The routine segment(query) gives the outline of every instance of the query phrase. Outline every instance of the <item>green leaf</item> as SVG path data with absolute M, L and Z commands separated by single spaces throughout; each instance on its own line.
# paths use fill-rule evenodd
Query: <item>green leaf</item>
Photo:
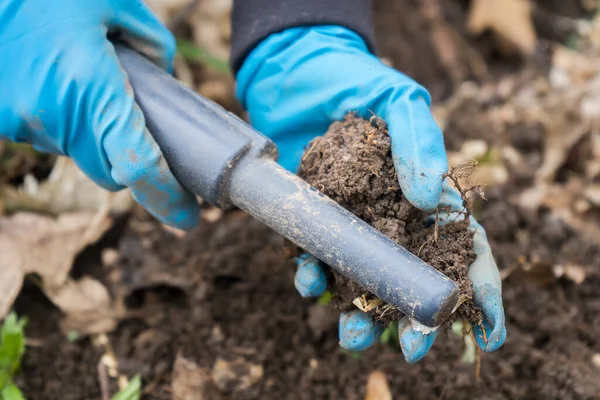
M 0 389 L 4 388 L 4 386 L 11 382 L 13 376 L 19 368 L 22 356 L 25 351 L 25 345 L 24 328 L 27 322 L 26 318 L 20 318 L 13 312 L 6 317 L 2 326 L 0 334 Z
M 137 375 L 132 379 L 131 379 L 127 387 L 122 390 L 113 396 L 111 400 L 139 400 L 141 397 L 141 376 Z
M 384 344 L 394 343 L 395 342 L 397 343 L 400 339 L 398 336 L 398 323 L 396 322 L 390 322 L 381 335 L 379 339 L 380 342 Z
M 78 340 L 80 336 L 80 334 L 76 331 L 72 330 L 68 332 L 66 336 L 67 340 L 72 343 Z
M 381 343 L 386 344 L 388 344 L 391 338 L 391 333 L 389 325 L 388 326 L 384 331 L 380 337 L 380 339 Z
M 382 334 L 380 338 L 380 342 L 384 344 L 394 343 L 399 341 L 398 330 L 398 324 L 395 322 L 390 322 Z
M 475 341 L 473 335 L 471 334 L 472 330 L 471 324 L 467 321 L 456 320 L 458 321 L 453 322 L 451 329 L 454 334 L 458 336 L 463 338 L 465 345 L 463 353 L 461 356 L 461 363 L 471 364 L 475 363 L 477 358 L 477 350 Z
M 326 290 L 317 300 L 317 302 L 319 305 L 323 305 L 325 306 L 330 304 L 333 297 L 333 295 L 330 291 Z
M 461 320 L 457 320 L 452 323 L 451 329 L 454 334 L 460 337 L 464 336 L 464 325 L 462 321 Z
M 229 66 L 227 62 L 215 56 L 206 50 L 198 46 L 192 42 L 184 39 L 177 39 L 177 50 L 182 56 L 186 60 L 200 63 L 220 73 L 229 74 L 230 72 Z
M 3 400 L 25 400 L 25 398 L 19 388 L 13 384 L 9 384 L 3 388 L 0 392 L 0 398 Z

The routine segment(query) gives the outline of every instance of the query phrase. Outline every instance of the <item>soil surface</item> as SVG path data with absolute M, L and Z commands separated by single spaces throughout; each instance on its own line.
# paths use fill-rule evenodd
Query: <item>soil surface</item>
M 515 54 L 506 54 L 500 51 L 495 39 L 488 31 L 479 37 L 470 33 L 467 28 L 468 11 L 472 0 L 374 0 L 374 7 L 376 42 L 378 54 L 386 59 L 396 68 L 425 86 L 429 91 L 434 101 L 438 101 L 451 95 L 457 88 L 462 80 L 474 80 L 478 81 L 497 78 L 522 68 L 524 60 Z M 575 25 L 563 22 L 571 18 L 579 18 L 585 15 L 583 1 L 537 0 L 531 2 L 534 25 L 540 39 L 562 43 L 568 40 L 576 30 Z
M 369 122 L 351 113 L 342 121 L 334 122 L 325 134 L 312 140 L 303 156 L 298 175 L 357 216 L 458 283 L 464 301 L 447 322 L 451 323 L 458 319 L 465 319 L 475 326 L 482 323 L 482 313 L 473 303 L 472 283 L 467 277 L 469 267 L 476 257 L 473 248 L 472 232 L 468 230 L 468 219 L 461 215 L 458 220 L 437 228 L 437 239 L 434 221 L 426 221 L 428 215 L 410 204 L 400 190 L 391 152 L 391 140 L 384 122 L 374 117 Z M 333 270 L 334 277 L 330 281 L 330 290 L 333 294 L 334 305 L 341 311 L 354 310 L 353 299 L 364 296 L 367 302 L 373 301 L 376 297 Z M 400 319 L 404 314 L 384 302 L 372 310 L 375 318 L 385 324 Z
M 141 371 L 146 389 L 145 399 L 170 399 L 171 365 L 179 351 L 210 372 L 218 358 L 243 361 L 264 368 L 264 377 L 247 390 L 222 391 L 210 385 L 207 399 L 252 399 L 265 398 L 298 399 L 363 399 L 367 374 L 378 369 L 386 374 L 396 399 L 593 399 L 600 390 L 593 354 L 600 353 L 600 291 L 600 268 L 590 269 L 583 284 L 578 285 L 566 279 L 547 279 L 541 283 L 538 277 L 544 270 L 529 274 L 511 274 L 504 283 L 504 299 L 507 318 L 508 340 L 498 352 L 483 355 L 480 381 L 476 381 L 474 365 L 460 363 L 464 340 L 452 334 L 442 335 L 425 358 L 416 365 L 407 365 L 396 346 L 378 344 L 362 354 L 351 354 L 340 349 L 337 342 L 337 313 L 331 308 L 300 298 L 293 287 L 293 268 L 281 251 L 284 239 L 241 212 L 231 212 L 214 224 L 206 223 L 182 240 L 165 231 L 148 217 L 136 215 L 130 224 L 143 222 L 151 230 L 143 237 L 129 226 L 121 242 L 122 258 L 116 266 L 124 275 L 134 273 L 142 257 L 157 257 L 165 271 L 185 265 L 196 277 L 189 291 L 183 292 L 165 286 L 145 289 L 131 302 L 139 307 L 148 302 L 161 305 L 150 317 L 127 319 L 109 337 L 123 373 L 131 375 Z M 70 343 L 59 331 L 57 324 L 60 316 L 30 285 L 22 294 L 17 305 L 18 311 L 29 316 L 31 322 L 26 334 L 38 344 L 28 348 L 19 381 L 28 399 L 100 399 L 96 368 L 103 352 L 86 339 Z M 567 247 L 574 248 L 591 265 L 600 266 L 600 248 L 577 237 L 558 221 L 543 221 L 534 247 L 556 256 Z M 519 254 L 520 250 L 514 240 L 506 240 L 501 229 L 495 229 L 495 219 L 506 219 L 499 193 L 490 195 L 491 208 L 483 221 L 496 254 Z
M 522 123 L 510 131 L 491 135 L 484 105 L 458 108 L 444 132 L 450 148 L 459 148 L 464 139 L 476 137 L 492 142 L 501 137 L 514 145 L 527 161 L 528 168 L 513 172 L 506 184 L 486 190 L 488 201 L 481 204 L 478 216 L 487 233 L 504 280 L 503 291 L 508 337 L 500 351 L 483 355 L 480 376 L 477 380 L 475 365 L 461 362 L 463 339 L 453 334 L 441 335 L 427 356 L 414 366 L 406 364 L 396 345 L 380 344 L 358 355 L 339 349 L 337 334 L 337 311 L 298 296 L 293 285 L 294 268 L 284 251 L 284 239 L 241 212 L 226 213 L 222 218 L 203 222 L 199 228 L 183 238 L 171 234 L 143 212 L 135 213 L 105 246 L 115 247 L 121 255 L 112 267 L 103 267 L 98 250 L 78 260 L 77 274 L 96 276 L 114 290 L 114 282 L 122 284 L 151 265 L 170 279 L 138 289 L 127 299 L 131 314 L 108 336 L 123 375 L 142 374 L 145 400 L 172 399 L 172 365 L 178 353 L 195 362 L 213 376 L 206 385 L 205 399 L 364 399 L 367 375 L 378 369 L 386 375 L 395 400 L 466 399 L 499 400 L 508 399 L 573 400 L 599 398 L 598 361 L 600 350 L 600 246 L 598 238 L 581 235 L 544 208 L 532 216 L 516 208 L 509 198 L 529 186 L 540 163 L 544 129 Z M 40 294 L 35 284 L 27 284 L 18 300 L 16 310 L 29 318 L 28 347 L 17 382 L 29 400 L 76 400 L 101 399 L 97 365 L 105 351 L 88 339 L 69 341 L 59 330 L 60 313 Z M 435 100 L 448 96 L 454 88 L 448 69 L 443 67 L 431 40 L 431 22 L 420 13 L 421 0 L 375 0 L 380 51 L 397 67 L 431 89 Z M 468 1 L 440 1 L 445 18 L 454 29 L 462 33 Z M 498 57 L 487 36 L 476 39 L 463 35 L 470 44 L 483 49 L 484 58 L 499 70 L 513 67 L 514 60 Z M 550 15 L 580 15 L 571 1 L 536 1 Z M 584 267 L 585 279 L 577 282 L 565 276 L 557 277 L 551 266 L 574 264 Z M 236 376 L 223 379 L 227 374 L 214 374 L 216 365 L 221 372 L 225 361 Z

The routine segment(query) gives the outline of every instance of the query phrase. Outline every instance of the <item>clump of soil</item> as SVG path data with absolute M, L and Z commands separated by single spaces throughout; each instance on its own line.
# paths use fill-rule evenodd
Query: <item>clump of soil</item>
M 333 123 L 325 135 L 312 140 L 304 155 L 299 172 L 301 177 L 345 208 L 458 283 L 464 301 L 447 322 L 452 322 L 458 319 L 467 319 L 473 324 L 480 324 L 482 320 L 481 310 L 473 303 L 472 283 L 467 277 L 469 267 L 476 257 L 473 248 L 473 234 L 468 228 L 468 218 L 459 217 L 456 221 L 437 227 L 432 223 L 426 223 L 429 215 L 411 205 L 401 192 L 391 152 L 391 140 L 384 122 L 376 117 L 368 121 L 349 113 L 343 121 Z M 376 298 L 364 289 L 333 270 L 330 288 L 334 295 L 332 303 L 343 312 L 354 308 L 353 299 L 364 297 L 367 304 Z M 385 323 L 398 320 L 404 314 L 384 303 L 377 306 L 373 311 L 375 318 Z

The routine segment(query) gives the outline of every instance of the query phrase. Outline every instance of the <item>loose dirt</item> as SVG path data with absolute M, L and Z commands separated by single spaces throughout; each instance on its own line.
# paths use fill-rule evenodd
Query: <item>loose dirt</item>
M 293 286 L 293 268 L 281 251 L 284 243 L 282 238 L 251 218 L 234 211 L 214 224 L 205 223 L 188 237 L 179 240 L 145 216 L 137 216 L 130 223 L 142 223 L 151 228 L 145 236 L 128 227 L 121 244 L 157 256 L 167 270 L 185 264 L 198 274 L 190 293 L 162 287 L 145 289 L 131 302 L 139 308 L 148 303 L 161 306 L 149 316 L 127 319 L 109 336 L 123 373 L 130 376 L 141 371 L 147 391 L 144 399 L 170 399 L 171 365 L 179 351 L 210 372 L 218 357 L 230 360 L 241 359 L 264 368 L 264 378 L 249 389 L 239 392 L 223 392 L 210 384 L 206 399 L 363 399 L 368 372 L 381 369 L 387 376 L 396 399 L 592 399 L 600 390 L 592 355 L 600 352 L 600 293 L 600 269 L 591 270 L 580 286 L 566 279 L 552 279 L 542 285 L 534 274 L 511 274 L 504 283 L 504 299 L 507 318 L 508 340 L 498 352 L 483 355 L 480 382 L 476 381 L 474 365 L 460 363 L 464 340 L 452 334 L 441 335 L 429 354 L 417 365 L 407 365 L 396 347 L 380 344 L 361 354 L 349 353 L 339 349 L 337 335 L 337 313 L 333 309 L 299 298 Z M 37 289 L 31 284 L 20 297 L 16 310 L 30 317 L 29 338 L 38 340 L 27 351 L 19 381 L 29 399 L 100 399 L 96 370 L 102 351 L 86 339 L 71 343 L 58 331 L 59 313 L 35 294 Z M 555 221 L 547 221 L 536 227 L 540 233 L 534 246 L 555 255 L 567 246 L 576 247 L 591 265 L 600 265 L 600 248 L 579 238 Z M 496 253 L 506 251 L 520 254 L 515 241 L 497 238 L 492 217 L 484 219 Z M 117 267 L 126 276 L 138 268 L 139 254 L 121 248 L 124 254 Z M 500 196 L 491 192 L 490 203 L 501 204 Z M 498 218 L 507 218 L 499 211 L 490 211 Z
M 457 221 L 438 227 L 437 232 L 433 220 L 426 224 L 427 214 L 411 205 L 401 193 L 391 151 L 391 142 L 385 123 L 374 117 L 369 122 L 350 113 L 341 121 L 333 123 L 325 134 L 312 140 L 303 157 L 298 174 L 305 180 L 348 210 L 458 283 L 461 290 L 461 295 L 465 300 L 447 322 L 450 323 L 458 319 L 466 319 L 473 324 L 481 324 L 482 313 L 473 303 L 472 283 L 467 277 L 469 266 L 476 258 L 473 248 L 472 232 L 468 230 L 468 223 L 463 216 L 457 217 Z M 364 296 L 368 303 L 376 297 L 332 270 L 333 277 L 330 281 L 330 291 L 334 294 L 333 303 L 341 311 L 356 309 L 353 300 Z M 385 324 L 397 320 L 403 316 L 397 309 L 390 309 L 390 304 L 384 303 L 377 306 L 373 311 L 375 318 Z

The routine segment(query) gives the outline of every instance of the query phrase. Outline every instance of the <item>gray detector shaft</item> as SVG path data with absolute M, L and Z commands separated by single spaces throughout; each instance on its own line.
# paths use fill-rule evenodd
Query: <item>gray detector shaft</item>
M 455 283 L 300 179 L 277 164 L 277 150 L 274 143 L 241 120 L 214 103 L 200 96 L 135 52 L 121 45 L 117 45 L 117 54 L 134 90 L 137 102 L 145 115 L 147 127 L 161 148 L 174 175 L 185 188 L 210 203 L 221 208 L 237 206 L 341 273 L 409 316 L 429 327 L 437 326 L 452 312 L 458 301 L 459 291 Z

